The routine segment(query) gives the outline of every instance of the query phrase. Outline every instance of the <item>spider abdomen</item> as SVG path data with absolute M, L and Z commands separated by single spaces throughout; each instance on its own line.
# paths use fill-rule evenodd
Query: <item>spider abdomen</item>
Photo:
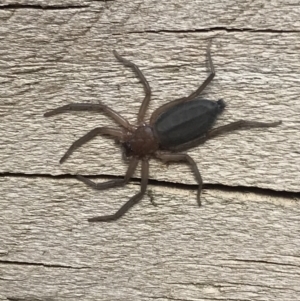
M 170 147 L 178 146 L 203 136 L 213 125 L 218 115 L 222 112 L 225 107 L 225 102 L 222 100 L 218 100 L 217 102 L 204 99 L 195 99 L 190 101 L 176 105 L 163 113 L 158 117 L 154 125 L 154 131 L 160 142 L 161 147 L 166 149 Z

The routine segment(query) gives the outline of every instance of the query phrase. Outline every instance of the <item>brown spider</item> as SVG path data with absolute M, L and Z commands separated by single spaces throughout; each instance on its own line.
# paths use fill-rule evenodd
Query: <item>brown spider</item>
M 174 153 L 200 144 L 211 138 L 242 128 L 265 128 L 278 126 L 282 121 L 270 123 L 240 120 L 217 128 L 211 129 L 217 117 L 225 107 L 225 103 L 222 99 L 216 102 L 199 98 L 200 94 L 215 76 L 215 72 L 211 57 L 209 45 L 207 52 L 210 73 L 206 79 L 199 88 L 188 96 L 170 102 L 161 106 L 152 113 L 149 124 L 143 120 L 151 97 L 151 89 L 146 79 L 140 70 L 135 64 L 119 55 L 116 51 L 112 51 L 116 58 L 126 66 L 132 68 L 144 86 L 145 96 L 138 113 L 137 121 L 138 125 L 133 125 L 112 109 L 102 104 L 96 104 L 76 103 L 63 106 L 44 113 L 45 118 L 51 116 L 69 111 L 102 111 L 112 118 L 122 128 L 98 127 L 92 130 L 71 145 L 60 161 L 61 164 L 70 156 L 73 151 L 98 135 L 107 135 L 112 137 L 122 144 L 125 150 L 125 155 L 130 158 L 129 166 L 124 179 L 116 179 L 101 183 L 96 183 L 85 177 L 77 175 L 78 179 L 94 189 L 102 190 L 127 184 L 135 171 L 139 160 L 142 160 L 141 177 L 141 191 L 132 197 L 114 214 L 101 216 L 88 219 L 89 222 L 109 221 L 116 220 L 122 216 L 132 207 L 140 201 L 145 193 L 148 181 L 149 167 L 149 158 L 154 157 L 166 162 L 183 161 L 191 166 L 199 186 L 197 196 L 198 205 L 201 206 L 200 195 L 203 181 L 196 164 L 190 156 L 184 153 Z

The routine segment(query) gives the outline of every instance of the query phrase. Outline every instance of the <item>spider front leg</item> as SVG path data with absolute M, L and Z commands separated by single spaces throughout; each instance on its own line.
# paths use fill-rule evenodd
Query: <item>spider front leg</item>
M 113 221 L 118 219 L 124 215 L 127 211 L 140 201 L 144 195 L 145 194 L 148 182 L 149 169 L 149 165 L 148 160 L 144 160 L 142 161 L 141 180 L 141 191 L 135 195 L 120 208 L 115 214 L 96 217 L 87 220 L 90 222 Z
M 74 150 L 78 148 L 98 135 L 108 135 L 117 138 L 118 140 L 122 139 L 124 135 L 123 131 L 120 130 L 107 127 L 97 127 L 89 132 L 85 135 L 74 142 L 60 160 L 60 164 L 62 164 L 74 151 Z
M 147 108 L 151 98 L 151 89 L 149 84 L 145 77 L 137 65 L 119 55 L 117 51 L 114 50 L 113 52 L 116 58 L 126 66 L 132 68 L 142 83 L 144 87 L 145 92 L 145 96 L 138 113 L 138 123 L 140 124 L 143 120 Z
M 100 104 L 75 103 L 74 103 L 66 105 L 65 105 L 49 111 L 44 114 L 44 117 L 48 117 L 59 114 L 71 111 L 102 111 L 112 118 L 116 123 L 127 129 L 131 131 L 133 130 L 133 126 L 124 118 L 118 113 L 112 109 L 107 106 L 100 103 Z
M 201 202 L 200 197 L 203 183 L 201 175 L 197 166 L 195 162 L 189 155 L 185 154 L 162 153 L 161 153 L 159 154 L 157 154 L 156 157 L 160 159 L 164 162 L 176 162 L 180 161 L 188 163 L 190 165 L 198 183 L 197 200 L 198 205 L 201 206 Z

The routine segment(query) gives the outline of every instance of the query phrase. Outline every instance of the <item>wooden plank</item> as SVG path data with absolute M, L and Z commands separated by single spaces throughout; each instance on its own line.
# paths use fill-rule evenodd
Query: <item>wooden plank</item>
M 243 1 L 227 0 L 222 2 L 215 0 L 210 1 L 192 0 L 179 0 L 165 1 L 155 0 L 133 1 L 127 2 L 125 6 L 122 0 L 110 1 L 107 7 L 102 13 L 101 19 L 107 20 L 109 29 L 114 32 L 134 32 L 157 31 L 182 31 L 207 30 L 222 28 L 227 30 L 234 29 L 240 30 L 283 31 L 299 31 L 300 26 L 299 17 L 300 9 L 298 0 L 254 1 Z M 98 3 L 91 1 L 91 5 L 98 7 Z
M 99 192 L 87 188 L 73 179 L 26 178 L 6 177 L 1 179 L 1 186 L 5 196 L 0 203 L 1 276 L 0 283 L 2 298 L 8 297 L 46 300 L 152 300 L 206 300 L 297 300 L 299 293 L 299 224 L 300 202 L 277 196 L 264 196 L 251 193 L 239 193 L 214 190 L 203 192 L 203 208 L 196 208 L 195 191 L 155 186 L 149 187 L 158 206 L 154 207 L 147 197 L 122 219 L 116 222 L 88 224 L 86 219 L 95 215 L 113 212 L 132 194 L 139 189 L 136 185 L 130 185 L 126 188 Z
M 157 0 L 129 1 L 125 3 L 121 0 L 104 0 L 100 1 L 86 0 L 17 0 L 2 0 L 0 6 L 8 10 L 22 9 L 22 6 L 27 9 L 31 9 L 29 19 L 35 15 L 44 15 L 45 9 L 49 15 L 55 14 L 58 19 L 61 14 L 66 15 L 66 9 L 69 8 L 67 15 L 77 18 L 84 19 L 86 15 L 93 15 L 93 17 L 83 20 L 87 27 L 96 27 L 103 31 L 114 33 L 156 31 L 181 31 L 210 30 L 218 28 L 243 30 L 280 31 L 299 31 L 300 25 L 299 18 L 300 8 L 297 0 L 255 1 L 243 1 L 227 0 L 222 2 L 215 0 L 208 1 L 196 0 L 181 0 L 163 1 Z M 72 22 L 74 26 L 77 21 L 69 19 L 67 23 Z M 40 19 L 39 22 L 48 21 Z
M 0 55 L 0 194 L 0 300 L 151 300 L 155 298 L 161 300 L 296 300 L 299 294 L 299 191 L 300 171 L 299 140 L 300 95 L 299 74 L 300 66 L 299 5 L 292 1 L 257 2 L 174 0 L 166 2 L 151 0 L 122 2 L 118 1 L 17 1 L 4 0 L 0 5 L 1 38 Z M 211 99 L 224 98 L 228 106 L 216 125 L 221 125 L 239 119 L 270 121 L 283 120 L 283 124 L 277 129 L 241 131 L 211 141 L 189 151 L 199 167 L 205 183 L 239 188 L 220 191 L 211 185 L 202 195 L 203 207 L 197 209 L 195 193 L 191 186 L 183 185 L 174 188 L 174 183 L 195 184 L 195 179 L 186 165 L 168 165 L 151 160 L 150 178 L 159 180 L 148 187 L 158 207 L 151 206 L 148 195 L 119 222 L 104 224 L 88 224 L 87 219 L 93 216 L 112 213 L 139 189 L 136 182 L 123 188 L 99 192 L 88 188 L 74 179 L 73 174 L 97 175 L 104 181 L 106 175 L 123 175 L 127 169 L 119 148 L 113 141 L 103 138 L 96 139 L 74 153 L 66 163 L 60 166 L 58 161 L 72 142 L 96 126 L 114 124 L 102 114 L 65 114 L 47 119 L 43 117 L 45 111 L 72 102 L 104 102 L 134 123 L 143 95 L 143 88 L 132 72 L 117 62 L 112 53 L 113 48 L 138 64 L 150 83 L 153 93 L 147 116 L 157 107 L 175 98 L 192 93 L 207 76 L 206 48 L 212 39 L 212 53 L 217 76 L 202 96 Z M 247 186 L 287 191 L 287 195 L 260 190 L 263 194 L 245 193 Z M 71 4 L 83 8 L 62 7 Z
M 300 182 L 298 147 L 294 142 L 300 140 L 297 122 L 300 110 L 298 99 L 300 92 L 298 74 L 300 58 L 297 34 L 289 35 L 240 33 L 216 34 L 193 33 L 188 35 L 175 33 L 124 35 L 118 47 L 128 59 L 133 59 L 145 73 L 153 89 L 153 95 L 148 115 L 158 106 L 180 96 L 189 95 L 206 77 L 205 51 L 208 39 L 213 39 L 212 51 L 217 73 L 216 79 L 208 88 L 203 96 L 213 99 L 224 98 L 229 105 L 218 124 L 223 124 L 240 119 L 271 121 L 283 120 L 283 125 L 275 129 L 242 131 L 214 140 L 190 151 L 201 170 L 205 183 L 220 183 L 228 185 L 256 186 L 280 190 L 299 191 Z M 42 54 L 43 59 L 36 59 L 26 67 L 20 62 L 14 61 L 14 67 L 1 68 L 3 82 L 1 86 L 4 99 L 1 105 L 2 117 L 3 147 L 1 148 L 2 172 L 13 172 L 59 174 L 70 173 L 114 175 L 123 175 L 127 166 L 122 162 L 119 148 L 115 146 L 113 142 L 103 138 L 96 139 L 76 152 L 65 165 L 59 166 L 58 161 L 70 144 L 91 129 L 100 125 L 114 125 L 111 121 L 101 114 L 66 114 L 47 119 L 42 116 L 45 111 L 72 102 L 87 102 L 96 103 L 100 100 L 118 111 L 132 122 L 136 121 L 136 113 L 143 97 L 143 90 L 131 71 L 126 69 L 115 60 L 110 51 L 120 39 L 113 36 L 101 47 L 103 40 L 96 41 L 85 36 L 80 43 L 72 46 L 72 54 L 66 54 L 64 61 L 50 61 L 51 55 Z M 152 163 L 151 168 L 151 177 L 161 180 L 194 183 L 194 178 L 187 166 L 171 166 L 168 170 L 160 163 Z M 43 46 L 37 44 L 36 52 L 42 51 Z M 288 54 L 286 45 L 292 45 Z M 164 46 L 167 40 L 170 46 Z M 251 44 L 252 53 L 248 53 Z M 32 71 L 21 71 L 25 68 Z M 88 46 L 84 49 L 83 44 Z

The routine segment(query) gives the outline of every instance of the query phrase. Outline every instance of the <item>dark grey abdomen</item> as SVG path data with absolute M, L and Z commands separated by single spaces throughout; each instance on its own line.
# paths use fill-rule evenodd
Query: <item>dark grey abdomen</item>
M 212 127 L 218 115 L 223 111 L 225 104 L 223 100 L 220 100 L 216 102 L 204 99 L 195 99 L 178 105 L 161 114 L 157 119 L 154 125 L 154 130 L 160 142 L 161 147 L 164 148 L 174 147 L 193 140 L 202 136 Z

